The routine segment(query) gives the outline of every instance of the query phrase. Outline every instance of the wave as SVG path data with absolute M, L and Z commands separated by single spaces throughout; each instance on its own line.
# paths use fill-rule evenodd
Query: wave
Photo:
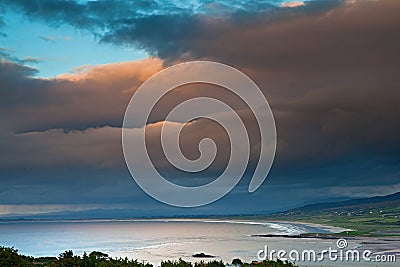
M 184 243 L 182 242 L 171 242 L 169 243 L 164 243 L 152 245 L 148 245 L 140 247 L 133 248 L 133 250 L 142 250 L 151 249 L 155 249 L 167 246 L 176 245 L 180 245 Z

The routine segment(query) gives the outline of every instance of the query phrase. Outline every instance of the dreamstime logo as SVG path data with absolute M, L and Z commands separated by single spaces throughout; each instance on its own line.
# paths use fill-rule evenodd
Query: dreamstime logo
M 258 251 L 257 256 L 258 260 L 262 261 L 279 259 L 283 261 L 302 262 L 308 261 L 309 262 L 321 262 L 327 260 L 337 262 L 335 261 L 348 262 L 359 262 L 363 261 L 368 262 L 396 262 L 396 254 L 379 254 L 373 255 L 374 253 L 370 250 L 347 249 L 348 243 L 346 239 L 341 238 L 336 241 L 336 245 L 337 249 L 330 247 L 326 249 L 318 251 L 310 249 L 305 249 L 300 251 L 295 249 L 289 251 L 285 250 L 270 250 L 266 244 L 264 249 Z
M 161 143 L 164 154 L 168 161 L 178 169 L 187 172 L 199 172 L 204 170 L 212 164 L 217 154 L 217 147 L 213 139 L 207 138 L 202 139 L 198 145 L 200 157 L 194 160 L 189 159 L 184 156 L 180 148 L 179 137 L 184 126 L 195 119 L 207 118 L 216 122 L 224 128 L 229 138 L 231 151 L 229 161 L 221 175 L 213 181 L 205 185 L 188 187 L 175 184 L 167 180 L 157 171 L 150 158 L 146 146 L 146 126 L 150 114 L 160 99 L 173 89 L 185 85 L 197 83 L 203 83 L 219 86 L 228 90 L 245 102 L 257 121 L 260 134 L 260 152 L 253 176 L 248 188 L 249 193 L 256 191 L 266 178 L 272 165 L 276 148 L 276 129 L 273 115 L 268 103 L 263 94 L 254 82 L 245 74 L 234 68 L 220 63 L 205 61 L 193 61 L 172 66 L 161 71 L 151 77 L 140 86 L 132 97 L 126 111 L 123 123 L 122 136 L 122 143 L 125 160 L 132 177 L 143 190 L 152 197 L 166 204 L 182 207 L 193 207 L 205 205 L 217 200 L 231 191 L 241 179 L 248 165 L 250 153 L 250 142 L 246 127 L 238 114 L 229 105 L 215 98 L 205 97 L 196 97 L 185 101 L 174 107 L 166 117 L 165 121 L 172 122 L 179 122 L 179 127 L 171 123 L 164 123 L 161 132 Z
M 339 239 L 336 241 L 337 248 L 338 247 L 340 249 L 345 249 L 348 245 L 347 241 L 345 240 L 347 239 L 341 239 L 343 238 Z

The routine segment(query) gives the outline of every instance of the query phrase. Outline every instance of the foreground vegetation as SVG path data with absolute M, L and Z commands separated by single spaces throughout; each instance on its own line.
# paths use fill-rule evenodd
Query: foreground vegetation
M 138 260 L 132 260 L 120 258 L 112 258 L 104 253 L 95 251 L 87 255 L 85 252 L 82 257 L 76 255 L 70 250 L 60 254 L 59 257 L 42 257 L 36 258 L 22 255 L 21 256 L 15 248 L 0 247 L 0 266 L 5 267 L 31 267 L 35 266 L 52 267 L 132 267 L 153 267 L 153 264 L 139 262 Z M 161 262 L 161 267 L 224 267 L 225 263 L 215 260 L 207 262 L 202 261 L 193 263 L 180 259 L 177 261 L 173 261 L 169 260 Z M 240 267 L 249 267 L 253 265 L 256 265 L 260 267 L 294 267 L 294 264 L 280 261 L 281 260 L 248 263 L 244 263 L 239 259 L 234 259 L 231 264 Z

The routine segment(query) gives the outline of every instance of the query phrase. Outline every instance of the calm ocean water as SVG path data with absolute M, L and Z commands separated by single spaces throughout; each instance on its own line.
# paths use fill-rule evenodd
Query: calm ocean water
M 253 237 L 258 234 L 296 234 L 306 232 L 327 232 L 327 230 L 295 224 L 258 222 L 187 220 L 123 220 L 115 221 L 100 220 L 94 221 L 85 221 L 11 222 L 0 222 L 0 245 L 16 247 L 23 254 L 35 256 L 58 256 L 61 252 L 71 249 L 78 255 L 96 250 L 104 252 L 114 257 L 126 257 L 150 262 L 157 266 L 161 260 L 182 258 L 187 260 L 194 261 L 193 254 L 201 252 L 214 255 L 228 263 L 234 258 L 238 257 L 246 261 L 257 260 L 257 252 L 267 246 L 272 249 L 309 249 L 322 250 L 334 245 L 335 241 L 329 240 L 273 238 Z M 351 266 L 340 264 L 330 264 L 330 266 Z M 358 244 L 348 244 L 355 247 Z

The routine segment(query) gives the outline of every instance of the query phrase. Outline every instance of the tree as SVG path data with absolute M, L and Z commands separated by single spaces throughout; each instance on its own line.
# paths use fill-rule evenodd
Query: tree
M 0 246 L 0 266 L 10 266 L 29 267 L 34 266 L 33 262 L 33 258 L 21 255 L 18 254 L 18 250 L 13 248 L 14 247 L 10 248 Z
M 236 259 L 233 259 L 231 264 L 233 265 L 242 266 L 243 264 L 243 262 L 238 258 L 234 258 Z
M 64 259 L 73 258 L 73 251 L 71 250 L 67 250 L 69 251 L 66 251 L 62 253 L 59 255 L 59 259 Z

